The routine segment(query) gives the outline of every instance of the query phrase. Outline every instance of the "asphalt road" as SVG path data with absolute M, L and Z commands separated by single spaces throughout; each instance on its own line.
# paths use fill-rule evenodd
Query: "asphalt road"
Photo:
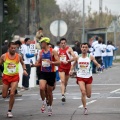
M 40 108 L 42 103 L 40 98 L 39 95 L 39 88 L 38 86 L 27 91 L 21 92 L 20 90 L 20 94 L 22 94 L 22 97 L 16 97 L 16 101 L 12 112 L 14 116 L 12 119 L 15 120 L 65 120 L 120 120 L 120 64 L 113 64 L 115 65 L 102 73 L 92 75 L 94 79 L 92 89 L 92 97 L 89 99 L 87 99 L 87 104 L 89 115 L 83 115 L 83 109 L 80 97 L 81 96 L 80 91 L 75 79 L 70 79 L 68 84 L 66 96 L 67 100 L 65 104 L 63 106 L 62 104 L 60 98 L 61 100 L 60 87 L 58 82 L 54 92 L 53 113 L 52 117 L 47 116 L 47 112 L 45 113 L 41 113 Z M 3 99 L 0 95 L 0 120 L 7 120 L 6 115 L 8 107 L 8 99 Z

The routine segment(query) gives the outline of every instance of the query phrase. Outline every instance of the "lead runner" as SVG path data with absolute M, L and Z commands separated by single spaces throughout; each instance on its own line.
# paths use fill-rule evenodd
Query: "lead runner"
M 77 59 L 71 67 L 70 74 L 71 75 L 73 74 L 74 66 L 75 68 L 76 64 L 78 64 L 77 77 L 77 83 L 79 86 L 81 93 L 81 98 L 84 109 L 84 115 L 87 115 L 88 113 L 87 107 L 86 104 L 86 95 L 89 99 L 91 96 L 91 85 L 93 80 L 92 73 L 92 69 L 91 62 L 93 61 L 95 65 L 99 68 L 101 67 L 99 63 L 98 65 L 98 63 L 93 56 L 88 53 L 88 44 L 86 43 L 82 43 L 81 45 L 81 49 L 82 53 L 79 55 Z

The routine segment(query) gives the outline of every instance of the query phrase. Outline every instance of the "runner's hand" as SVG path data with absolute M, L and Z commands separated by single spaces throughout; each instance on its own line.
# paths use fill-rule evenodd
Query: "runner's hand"
M 69 75 L 73 75 L 73 71 L 70 70 L 69 73 Z
M 65 64 L 66 64 L 69 62 L 67 61 L 62 62 Z
M 24 70 L 23 73 L 25 76 L 28 76 L 28 74 L 26 70 Z

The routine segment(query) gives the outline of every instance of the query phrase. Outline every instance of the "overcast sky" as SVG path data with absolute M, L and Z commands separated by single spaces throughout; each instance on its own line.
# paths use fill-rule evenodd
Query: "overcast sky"
M 103 0 L 103 11 L 105 11 L 105 7 L 106 7 L 110 10 L 111 10 L 112 13 L 118 15 L 120 15 L 120 0 Z M 90 3 L 91 1 L 92 10 L 95 11 L 99 11 L 99 0 L 85 0 L 85 5 L 86 11 L 87 13 L 87 6 L 91 4 Z M 68 4 L 70 1 L 76 1 L 80 7 L 80 8 L 82 12 L 82 8 L 83 0 L 56 0 L 58 5 L 60 5 L 60 7 L 62 10 L 65 6 L 67 1 Z

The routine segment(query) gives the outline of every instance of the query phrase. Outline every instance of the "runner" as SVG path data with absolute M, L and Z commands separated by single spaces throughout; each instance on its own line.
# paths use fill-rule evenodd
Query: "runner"
M 89 47 L 88 49 L 88 44 L 86 43 L 82 43 L 81 48 L 82 54 L 79 55 L 76 61 L 71 67 L 70 74 L 72 74 L 74 69 L 75 65 L 78 64 L 77 77 L 77 82 L 79 85 L 81 92 L 82 95 L 81 98 L 84 109 L 84 114 L 87 115 L 88 113 L 86 103 L 86 95 L 89 99 L 91 96 L 91 84 L 93 79 L 92 76 L 92 72 L 91 61 L 93 61 L 96 65 L 99 69 L 100 68 L 100 64 L 98 64 L 94 57 L 89 54 L 88 51 Z
M 58 69 L 61 82 L 61 89 L 62 99 L 61 97 L 62 102 L 66 102 L 66 99 L 65 94 L 68 81 L 69 77 L 69 73 L 71 66 L 71 62 L 75 60 L 76 58 L 72 49 L 72 48 L 66 45 L 67 41 L 65 38 L 61 38 L 60 41 L 60 47 L 58 51 L 58 52 L 60 59 L 61 63 Z M 70 56 L 72 56 L 72 59 L 70 59 Z
M 59 58 L 57 52 L 51 48 L 49 47 L 50 39 L 46 37 L 43 37 L 40 41 L 42 49 L 40 53 L 40 57 L 39 59 L 34 66 L 36 67 L 41 65 L 41 72 L 39 78 L 40 79 L 39 83 L 40 89 L 40 93 L 42 100 L 43 103 L 42 106 L 41 110 L 44 114 L 45 110 L 46 102 L 45 98 L 46 96 L 45 94 L 46 88 L 47 86 L 47 95 L 49 104 L 48 109 L 48 115 L 51 116 L 52 114 L 52 110 L 53 96 L 52 92 L 54 88 L 56 74 L 55 76 L 55 66 L 60 64 Z
M 15 96 L 15 91 L 18 85 L 19 79 L 19 62 L 21 62 L 23 69 L 24 69 L 23 74 L 27 76 L 28 75 L 26 71 L 26 68 L 24 64 L 21 56 L 17 53 L 16 52 L 16 44 L 14 42 L 10 42 L 8 46 L 8 52 L 2 55 L 0 59 L 0 65 L 4 64 L 4 69 L 2 79 L 3 84 L 2 93 L 2 97 L 5 98 L 7 97 L 9 87 L 11 88 L 10 93 L 9 107 L 7 115 L 7 117 L 11 118 L 12 117 L 13 117 L 12 113 L 12 109 L 14 104 Z

